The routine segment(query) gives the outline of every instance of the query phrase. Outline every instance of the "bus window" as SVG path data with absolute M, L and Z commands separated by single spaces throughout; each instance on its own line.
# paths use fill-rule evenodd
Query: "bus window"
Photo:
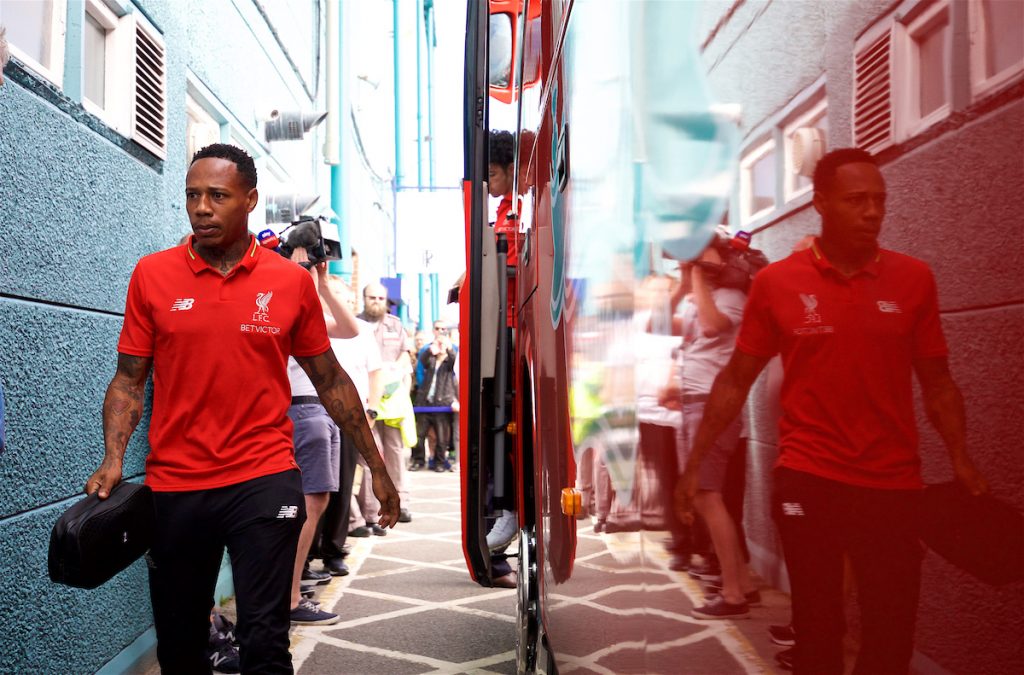
M 512 77 L 512 45 L 513 45 L 511 16 L 503 13 L 490 15 L 489 34 L 489 83 L 490 87 L 509 88 Z

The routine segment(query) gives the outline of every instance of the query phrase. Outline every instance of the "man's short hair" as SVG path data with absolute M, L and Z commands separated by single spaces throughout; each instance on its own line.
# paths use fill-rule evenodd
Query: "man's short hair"
M 877 161 L 871 153 L 859 148 L 841 148 L 829 152 L 819 159 L 815 167 L 813 175 L 813 191 L 826 193 L 833 185 L 837 170 L 842 165 L 853 163 L 869 163 L 877 166 Z
M 252 157 L 242 149 L 230 144 L 216 143 L 205 146 L 194 154 L 191 164 L 201 159 L 208 158 L 217 158 L 229 160 L 235 164 L 238 172 L 242 177 L 247 188 L 251 189 L 257 186 L 257 171 Z
M 498 165 L 504 168 L 514 163 L 514 154 L 515 138 L 511 131 L 497 130 L 491 130 L 489 140 L 489 156 L 488 163 Z

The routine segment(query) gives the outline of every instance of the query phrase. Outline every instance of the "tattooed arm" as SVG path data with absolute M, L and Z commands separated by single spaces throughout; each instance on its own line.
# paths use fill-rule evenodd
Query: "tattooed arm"
M 355 444 L 371 471 L 373 492 L 381 504 L 379 525 L 392 528 L 397 522 L 400 506 L 400 499 L 385 466 L 365 416 L 363 405 L 356 388 L 348 374 L 339 365 L 332 350 L 328 350 L 318 356 L 295 358 L 307 374 L 318 393 L 321 402 L 333 420 Z
M 107 389 L 103 406 L 103 425 L 105 452 L 101 465 L 85 483 L 85 493 L 90 494 L 98 491 L 100 500 L 107 498 L 112 488 L 121 481 L 123 460 L 128 442 L 142 415 L 145 385 L 152 363 L 152 358 L 119 353 L 116 372 Z

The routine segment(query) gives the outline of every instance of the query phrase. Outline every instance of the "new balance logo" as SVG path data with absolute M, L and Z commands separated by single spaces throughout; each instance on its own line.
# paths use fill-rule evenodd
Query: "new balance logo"
M 783 516 L 804 516 L 805 514 L 801 504 L 799 503 L 783 503 L 782 506 Z
M 277 515 L 277 519 L 293 519 L 297 518 L 298 506 L 282 506 L 281 507 Z
M 170 311 L 186 311 L 191 309 L 195 301 L 194 298 L 180 298 L 175 300 L 172 304 Z

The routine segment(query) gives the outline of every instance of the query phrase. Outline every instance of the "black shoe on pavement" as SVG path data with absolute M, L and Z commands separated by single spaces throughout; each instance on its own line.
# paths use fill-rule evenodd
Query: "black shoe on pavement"
M 795 645 L 795 632 L 791 624 L 789 625 L 770 625 L 768 629 L 773 643 L 777 645 L 790 647 Z
M 360 526 L 348 532 L 348 536 L 360 538 L 372 536 L 370 535 L 373 534 L 369 526 Z
M 236 674 L 241 672 L 240 663 L 240 658 L 238 649 L 229 642 L 225 641 L 217 646 L 210 646 L 207 651 L 210 665 L 212 672 L 220 674 Z
M 403 523 L 408 523 L 412 521 L 412 516 L 409 510 L 405 508 L 401 508 L 398 520 L 398 522 Z
M 305 584 L 300 584 L 300 597 L 308 599 L 312 599 L 315 595 L 315 591 L 313 586 Z
M 425 462 L 417 460 L 412 462 L 411 462 L 408 468 L 409 471 L 418 471 L 425 468 Z
M 366 525 L 370 528 L 373 535 L 378 536 L 387 536 L 387 530 L 375 523 Z
M 213 612 L 211 623 L 209 631 L 209 641 L 207 649 L 207 656 L 212 670 L 217 673 L 232 674 L 241 673 L 239 652 L 235 644 L 234 631 L 234 625 L 218 612 Z
M 315 571 L 305 567 L 303 570 L 301 577 L 301 581 L 309 582 L 312 585 L 325 585 L 330 583 L 332 576 L 329 572 Z
M 323 561 L 324 571 L 328 572 L 331 576 L 347 576 L 349 573 L 349 569 L 344 561 L 340 558 L 334 558 Z
M 793 647 L 777 652 L 775 657 L 780 667 L 785 670 L 793 670 L 795 652 Z
M 733 604 L 726 602 L 722 596 L 716 595 L 704 605 L 693 609 L 690 614 L 695 618 L 705 620 L 712 620 L 735 619 L 745 618 L 749 616 L 749 607 L 747 603 Z

